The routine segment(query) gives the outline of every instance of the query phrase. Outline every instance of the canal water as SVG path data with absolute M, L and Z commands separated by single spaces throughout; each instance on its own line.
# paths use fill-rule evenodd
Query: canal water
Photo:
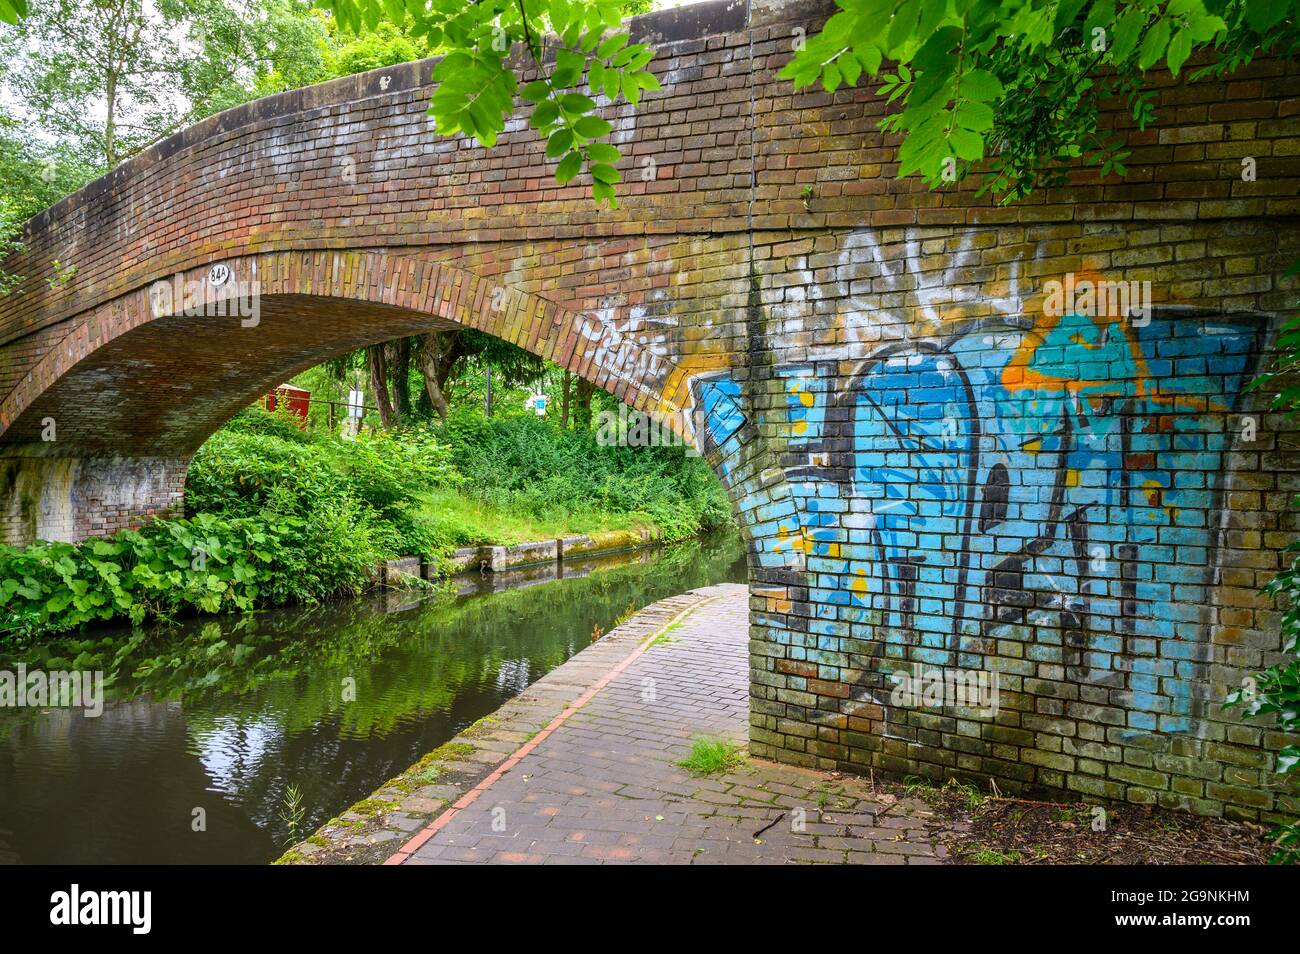
M 148 654 L 130 653 L 101 716 L 88 719 L 80 709 L 0 711 L 0 863 L 264 863 L 274 859 L 293 841 L 288 821 L 291 786 L 301 795 L 300 839 L 591 643 L 630 610 L 695 587 L 745 579 L 743 544 L 733 533 L 668 548 L 624 554 L 562 568 L 549 567 L 462 584 L 463 595 L 453 599 L 393 591 L 362 600 L 191 622 L 147 639 Z

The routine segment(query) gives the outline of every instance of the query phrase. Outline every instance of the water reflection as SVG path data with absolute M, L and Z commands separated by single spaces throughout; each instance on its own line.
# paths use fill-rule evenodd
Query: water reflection
M 192 623 L 162 634 L 147 634 L 118 663 L 111 698 L 96 720 L 66 709 L 0 713 L 0 863 L 258 863 L 273 859 L 290 839 L 281 811 L 287 787 L 297 784 L 307 813 L 301 831 L 313 829 L 588 645 L 594 628 L 608 630 L 621 612 L 694 587 L 744 579 L 743 546 L 735 535 L 727 535 L 662 551 L 646 551 L 588 564 L 520 571 L 521 589 L 502 589 L 505 579 L 488 577 L 454 602 L 394 592 L 363 601 Z

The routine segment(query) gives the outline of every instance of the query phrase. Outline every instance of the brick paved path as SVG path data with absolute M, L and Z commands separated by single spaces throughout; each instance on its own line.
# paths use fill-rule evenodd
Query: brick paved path
M 559 684 L 576 673 L 587 680 L 586 690 L 560 716 L 403 848 L 389 863 L 591 863 L 614 862 L 714 863 L 935 863 L 943 857 L 942 832 L 923 801 L 873 794 L 868 782 L 763 762 L 750 762 L 732 773 L 696 779 L 674 763 L 688 754 L 693 737 L 707 735 L 745 743 L 747 722 L 747 596 L 744 586 L 726 585 L 699 591 L 708 600 L 689 609 L 639 653 L 637 643 L 626 641 L 613 659 L 613 647 L 587 650 L 535 686 L 543 694 L 552 675 Z

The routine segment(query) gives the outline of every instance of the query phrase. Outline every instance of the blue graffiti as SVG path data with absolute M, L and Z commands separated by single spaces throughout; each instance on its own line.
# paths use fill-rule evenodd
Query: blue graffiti
M 1194 666 L 1202 657 L 1217 500 L 1229 439 L 1227 418 L 1250 374 L 1258 331 L 1252 322 L 1159 315 L 1145 324 L 1069 315 L 1037 327 L 991 326 L 972 328 L 947 340 L 891 347 L 869 358 L 848 378 L 820 376 L 812 364 L 779 368 L 788 437 L 784 468 L 791 500 L 753 521 L 754 550 L 761 566 L 797 566 L 807 574 L 810 603 L 834 608 L 834 619 L 819 612 L 810 629 L 815 636 L 845 636 L 853 625 L 872 624 L 874 638 L 921 662 L 954 666 L 967 654 L 990 654 L 999 640 L 1019 640 L 1027 662 L 1069 662 L 1066 679 L 1110 688 L 1109 702 L 1128 711 L 1128 730 L 1188 731 Z M 712 445 L 724 459 L 739 459 L 744 417 L 735 383 L 722 374 L 697 387 Z

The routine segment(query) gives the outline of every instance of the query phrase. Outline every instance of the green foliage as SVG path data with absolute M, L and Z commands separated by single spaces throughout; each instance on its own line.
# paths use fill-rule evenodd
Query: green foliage
M 345 76 L 428 57 L 432 51 L 426 44 L 410 36 L 397 26 L 385 21 L 373 29 L 337 46 L 327 61 L 330 73 L 337 77 Z
M 446 53 L 432 74 L 435 85 L 429 111 L 441 136 L 461 133 L 487 147 L 493 146 L 514 111 L 517 94 L 532 106 L 529 123 L 546 141 L 546 156 L 555 162 L 555 180 L 563 186 L 585 171 L 590 177 L 591 193 L 598 202 L 616 206 L 614 187 L 622 178 L 615 165 L 621 157 L 618 149 L 606 142 L 613 124 L 596 114 L 598 95 L 613 105 L 621 99 L 635 107 L 645 92 L 659 90 L 658 80 L 645 68 L 655 53 L 647 44 L 631 43 L 629 33 L 617 31 L 626 10 L 618 0 L 484 0 L 470 5 L 457 0 L 321 0 L 343 28 L 355 32 L 375 30 L 383 19 L 402 25 L 409 23 L 412 34 Z M 509 60 L 511 46 L 521 42 L 530 53 L 540 77 L 519 89 L 519 66 Z M 554 53 L 553 61 L 543 54 L 543 33 L 553 34 L 546 44 Z
M 0 263 L 5 257 L 22 249 L 21 234 L 22 220 L 7 196 L 0 195 Z M 6 294 L 21 281 L 21 277 L 0 269 L 0 294 Z
M 1288 658 L 1244 680 L 1242 686 L 1227 695 L 1224 709 L 1240 707 L 1245 717 L 1275 715 L 1278 728 L 1287 733 L 1300 733 L 1300 562 L 1300 540 L 1288 546 L 1289 565 L 1266 586 L 1265 592 L 1280 599 L 1285 608 L 1281 618 L 1282 652 Z M 1294 375 L 1300 368 L 1300 318 L 1290 320 L 1283 328 L 1277 343 L 1278 358 L 1274 368 L 1259 376 L 1249 387 L 1274 389 L 1270 406 L 1293 416 L 1300 412 L 1300 387 L 1294 386 Z M 1300 820 L 1275 829 L 1276 850 L 1271 860 L 1275 863 L 1300 864 Z M 1276 756 L 1276 773 L 1285 777 L 1300 778 L 1300 745 L 1290 744 L 1280 749 Z M 1300 262 L 1288 268 L 1287 276 L 1300 275 Z M 1292 505 L 1300 506 L 1299 497 Z
M 5 184 L 3 198 L 20 221 L 26 220 L 82 186 L 96 175 L 96 167 L 87 164 L 68 151 L 45 143 L 15 120 L 0 114 L 0 176 Z
M 28 192 L 36 170 L 46 178 L 42 204 L 18 203 L 30 216 L 157 139 L 199 119 L 259 97 L 353 73 L 428 56 L 429 45 L 387 22 L 360 36 L 341 37 L 333 20 L 306 0 L 162 0 L 147 4 L 137 0 L 48 0 L 17 27 L 0 36 L 0 52 L 7 91 L 24 103 L 27 120 L 19 137 L 29 151 L 55 154 L 57 166 L 30 163 L 19 179 L 6 178 L 14 193 Z M 5 146 L 0 139 L 0 164 L 5 164 Z
M 185 493 L 189 519 L 157 521 L 146 529 L 75 545 L 41 542 L 22 550 L 0 550 L 0 641 L 24 642 L 35 636 L 78 629 L 90 623 L 125 618 L 137 623 L 187 612 L 215 613 L 320 599 L 365 588 L 375 562 L 401 555 L 438 556 L 466 543 L 503 542 L 513 526 L 525 533 L 552 521 L 543 537 L 575 529 L 595 531 L 637 520 L 657 523 L 668 541 L 690 537 L 731 519 L 726 494 L 701 459 L 685 459 L 682 448 L 602 448 L 588 432 L 565 431 L 532 415 L 490 420 L 461 410 L 444 429 L 410 428 L 345 440 L 301 430 L 292 414 L 252 407 L 210 438 L 191 461 Z
M 1062 183 L 1064 164 L 1080 159 L 1105 173 L 1123 174 L 1123 140 L 1097 131 L 1100 102 L 1115 96 L 1126 100 L 1139 129 L 1152 120 L 1152 93 L 1142 90 L 1145 72 L 1163 66 L 1177 76 L 1190 56 L 1200 51 L 1216 51 L 1218 69 L 1237 68 L 1261 50 L 1288 55 L 1297 48 L 1296 18 L 1290 4 L 1279 0 L 1189 0 L 1118 2 L 1113 0 L 838 0 L 839 9 L 780 72 L 800 89 L 819 83 L 827 91 L 874 80 L 877 91 L 900 106 L 881 123 L 884 129 L 904 136 L 898 154 L 900 177 L 919 172 L 933 188 L 956 182 L 983 160 L 986 172 L 982 188 L 1011 202 L 1038 186 Z M 882 74 L 885 62 L 896 65 Z
M 377 556 L 364 527 L 350 508 L 316 513 L 311 520 L 268 511 L 253 517 L 226 518 L 204 513 L 187 520 L 157 520 L 144 531 L 123 531 L 111 538 L 92 539 L 78 545 L 41 541 L 21 550 L 0 546 L 0 641 L 20 643 L 37 634 L 74 630 L 92 622 L 126 618 L 137 624 L 150 618 L 168 618 L 186 610 L 214 613 L 250 609 L 264 603 L 312 602 L 337 593 L 357 592 L 364 587 Z
M 459 479 L 450 463 L 450 451 L 426 431 L 412 430 L 396 434 L 364 435 L 351 442 L 304 439 L 296 429 L 292 438 L 269 432 L 275 426 L 253 412 L 237 425 L 214 434 L 190 463 L 186 494 L 187 510 L 250 517 L 268 510 L 310 520 L 332 512 L 352 513 L 376 549 L 387 555 L 434 555 L 448 546 L 421 510 L 419 497 L 430 489 L 454 485 Z
M 1267 592 L 1284 595 L 1288 606 L 1283 618 L 1284 652 L 1290 654 L 1291 658 L 1247 679 L 1241 687 L 1229 693 L 1223 708 L 1240 707 L 1244 717 L 1275 715 L 1278 728 L 1287 733 L 1300 733 L 1300 661 L 1295 658 L 1300 618 L 1300 545 L 1292 544 L 1289 550 L 1293 555 L 1292 564 L 1269 584 Z M 1300 864 L 1300 821 L 1277 827 L 1274 832 L 1276 850 L 1271 860 L 1280 864 Z M 1300 745 L 1291 744 L 1283 747 L 1276 754 L 1276 771 L 1279 775 L 1298 777 L 1297 768 L 1300 764 Z
M 661 529 L 665 540 L 683 539 L 730 522 L 730 507 L 724 491 L 702 458 L 688 457 L 681 447 L 601 447 L 591 431 L 562 430 L 549 421 L 529 415 L 490 420 L 462 411 L 451 414 L 443 433 L 455 449 L 458 467 L 466 478 L 466 492 L 501 509 L 545 519 L 582 512 L 642 515 Z
M 410 33 L 408 23 L 380 22 L 374 29 L 355 34 L 341 34 L 334 19 L 323 10 L 311 9 L 308 0 L 260 0 L 240 12 L 224 45 L 228 48 L 238 48 L 246 69 L 212 76 L 208 82 L 194 82 L 195 89 L 201 93 L 196 104 L 196 116 L 211 114 L 261 97 L 349 75 L 428 57 L 435 52 L 426 42 Z
M 9 63 L 9 83 L 41 131 L 97 168 L 105 171 L 169 130 L 176 118 L 171 95 L 182 83 L 183 62 L 177 33 L 189 11 L 180 3 L 147 10 L 141 0 L 49 0 L 33 8 L 28 18 L 6 35 L 0 51 Z

